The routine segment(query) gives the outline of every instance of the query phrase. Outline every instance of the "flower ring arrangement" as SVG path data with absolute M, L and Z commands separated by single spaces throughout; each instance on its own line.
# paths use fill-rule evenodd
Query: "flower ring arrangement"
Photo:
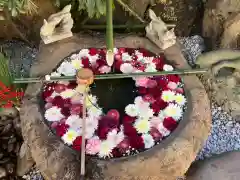
M 86 154 L 104 159 L 109 158 L 116 158 L 135 154 L 147 150 L 160 143 L 164 139 L 172 133 L 182 119 L 186 106 L 186 98 L 184 95 L 183 83 L 179 75 L 167 75 L 166 76 L 144 77 L 138 77 L 123 79 L 127 87 L 118 80 L 112 86 L 105 85 L 114 80 L 97 80 L 89 87 L 88 91 L 86 106 L 87 111 L 86 126 Z M 50 76 L 54 77 L 59 76 L 75 76 L 78 70 L 82 68 L 90 68 L 95 74 L 120 73 L 158 72 L 159 71 L 174 71 L 171 65 L 165 64 L 163 56 L 157 56 L 144 49 L 122 48 L 114 48 L 114 63 L 112 67 L 108 66 L 106 60 L 106 49 L 88 48 L 90 49 L 83 49 L 78 52 L 71 55 L 63 60 Z M 49 123 L 52 129 L 62 140 L 67 145 L 75 150 L 80 151 L 82 139 L 82 118 L 83 96 L 79 92 L 76 82 L 59 81 L 44 84 L 42 94 L 45 121 Z

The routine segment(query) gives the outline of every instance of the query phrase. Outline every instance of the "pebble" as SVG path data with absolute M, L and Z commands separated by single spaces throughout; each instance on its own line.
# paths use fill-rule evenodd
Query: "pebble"
M 204 146 L 197 156 L 196 160 L 203 159 L 213 156 L 213 155 L 240 149 L 240 124 L 232 119 L 227 113 L 222 111 L 223 108 L 212 105 L 212 119 L 213 123 L 212 127 L 211 134 L 206 142 Z M 24 52 L 20 58 L 20 59 L 16 65 L 11 64 L 12 71 L 16 71 L 20 66 L 21 72 L 25 72 L 23 76 L 28 75 L 32 64 L 36 61 L 36 57 L 38 50 L 35 48 L 31 48 L 23 43 L 18 41 L 8 41 L 3 43 L 2 42 L 3 49 L 7 50 L 8 54 L 12 56 L 16 55 L 15 51 L 19 51 L 19 49 L 26 49 L 24 50 L 20 50 Z M 183 49 L 184 55 L 188 61 L 191 66 L 194 67 L 197 56 L 201 54 L 205 50 L 204 41 L 200 36 L 196 35 L 191 37 L 181 38 L 179 42 L 183 45 Z M 30 172 L 23 177 L 24 179 L 29 180 L 44 180 L 40 173 L 35 167 Z

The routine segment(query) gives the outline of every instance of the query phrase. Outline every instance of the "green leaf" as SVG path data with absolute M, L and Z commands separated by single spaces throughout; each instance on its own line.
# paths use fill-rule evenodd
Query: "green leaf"
M 87 7 L 87 11 L 90 18 L 92 18 L 95 14 L 95 4 L 96 6 L 95 0 L 87 0 L 87 5 L 86 3 Z
M 96 6 L 98 10 L 99 14 L 104 15 L 106 15 L 106 0 L 96 0 Z

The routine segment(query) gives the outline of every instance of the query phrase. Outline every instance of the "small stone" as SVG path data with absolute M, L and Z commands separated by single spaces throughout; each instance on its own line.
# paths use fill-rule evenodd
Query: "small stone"
M 0 168 L 0 179 L 6 177 L 7 175 L 7 173 L 5 169 L 1 167 Z

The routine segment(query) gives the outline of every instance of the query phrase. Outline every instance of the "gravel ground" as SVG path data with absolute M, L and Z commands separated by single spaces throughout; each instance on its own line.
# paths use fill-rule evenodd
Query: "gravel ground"
M 212 107 L 212 112 L 213 124 L 211 134 L 208 139 L 205 145 L 198 155 L 197 159 L 204 159 L 213 156 L 213 155 L 240 149 L 240 123 L 233 120 L 227 113 L 222 111 L 221 107 L 213 106 Z M 7 54 L 11 56 L 11 62 L 18 65 L 12 66 L 12 70 L 21 67 L 22 71 L 26 75 L 28 74 L 32 63 L 36 60 L 37 49 L 33 48 L 30 48 L 24 44 L 14 41 L 10 41 L 3 43 L 3 49 L 7 51 Z M 184 53 L 190 65 L 194 67 L 194 62 L 197 56 L 205 50 L 204 43 L 203 39 L 199 36 L 191 36 L 193 37 L 183 38 L 179 41 L 184 45 Z M 26 175 L 25 179 L 37 180 L 41 180 L 43 179 L 39 172 L 34 168 L 30 173 Z

